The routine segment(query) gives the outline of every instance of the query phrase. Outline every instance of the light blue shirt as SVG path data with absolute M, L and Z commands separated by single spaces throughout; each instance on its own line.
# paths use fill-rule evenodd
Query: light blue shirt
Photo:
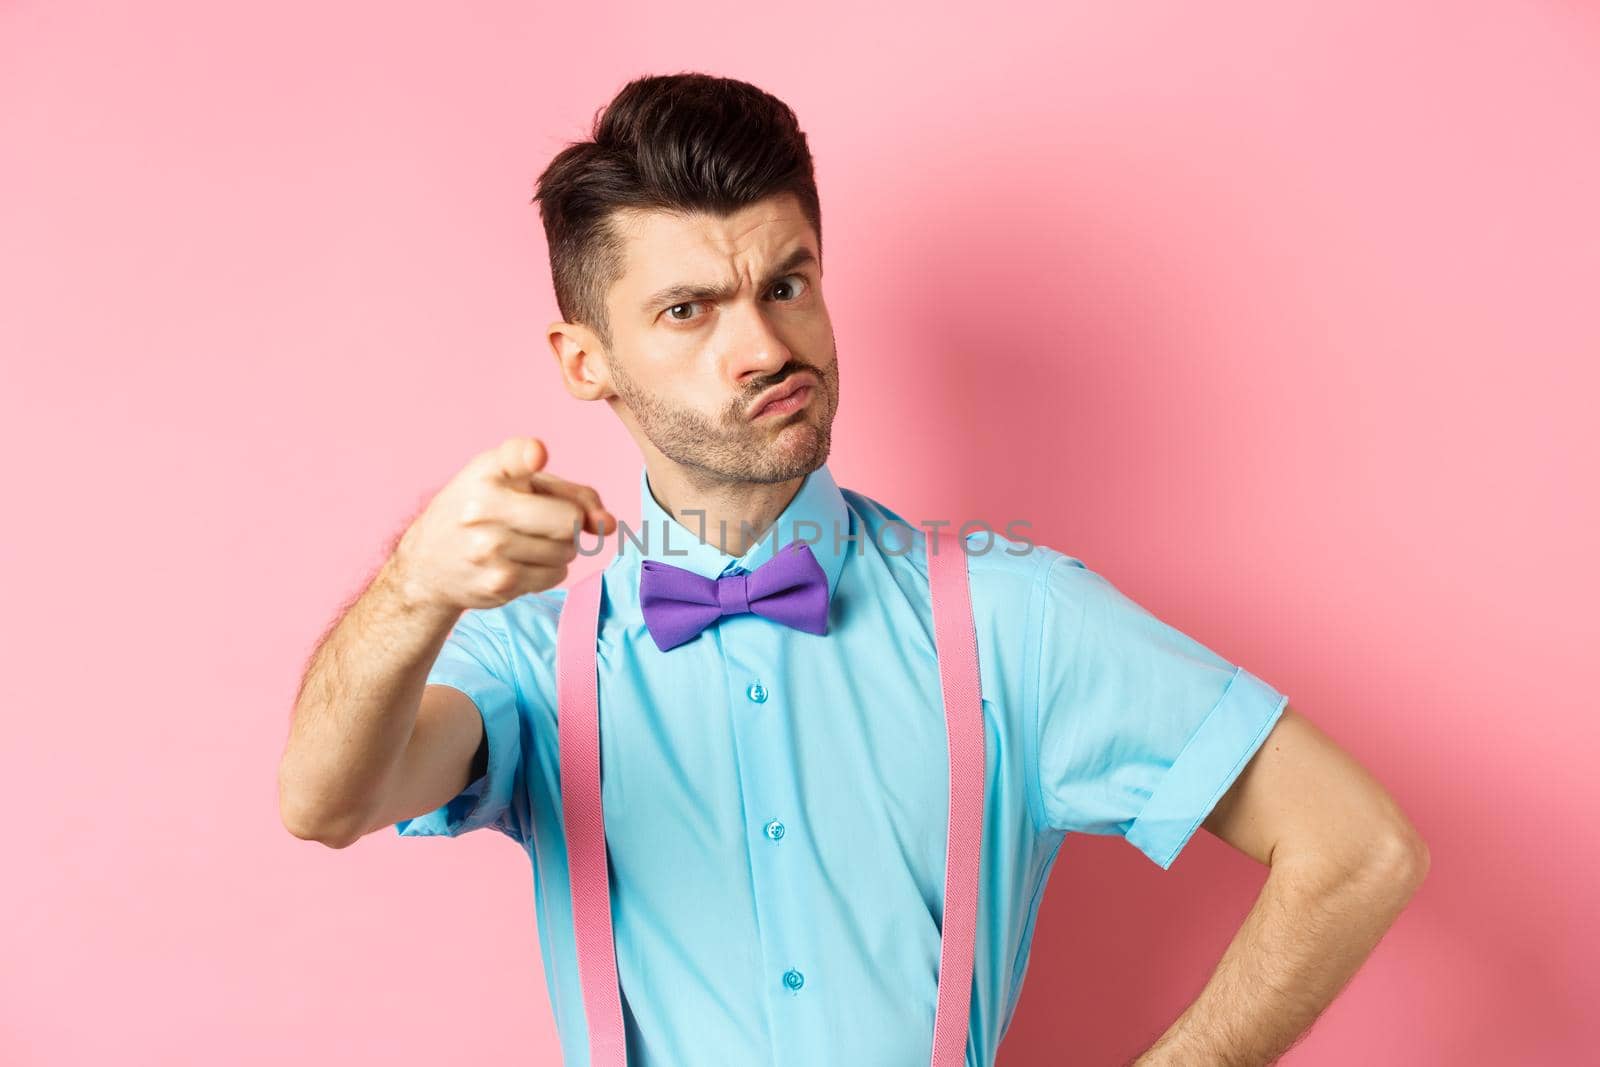
M 943 896 L 948 796 L 946 736 L 924 550 L 927 531 L 859 492 L 838 488 L 825 465 L 810 474 L 772 528 L 742 558 L 725 555 L 662 509 L 640 470 L 641 523 L 608 538 L 598 643 L 604 817 L 609 853 L 615 946 L 630 1066 L 736 1065 L 925 1067 L 931 1057 Z M 1265 738 L 1289 698 L 1141 608 L 1080 561 L 1051 548 L 973 528 L 966 541 L 986 729 L 987 771 L 967 1067 L 990 1067 L 1019 1000 L 1039 901 L 1062 841 L 1071 832 L 1121 836 L 1165 870 Z M 558 774 L 555 641 L 564 588 L 462 613 L 426 680 L 465 692 L 484 716 L 488 772 L 435 812 L 395 824 L 402 836 L 452 835 L 488 826 L 514 839 L 531 858 L 541 956 L 566 1064 L 588 1064 L 588 1038 L 578 977 Z M 726 615 L 686 644 L 661 653 L 645 629 L 637 594 L 641 558 L 657 559 L 711 577 L 757 567 L 792 538 L 805 538 L 828 576 L 829 633 L 815 636 L 753 614 Z M 955 550 L 954 526 L 944 527 L 940 550 Z

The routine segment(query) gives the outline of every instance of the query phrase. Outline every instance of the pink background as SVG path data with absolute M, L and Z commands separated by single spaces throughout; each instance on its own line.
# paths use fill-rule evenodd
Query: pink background
M 594 484 L 621 518 L 636 519 L 637 453 L 609 413 L 561 391 L 542 331 L 557 316 L 531 186 L 540 169 L 631 76 L 696 69 L 754 80 L 796 107 L 816 154 L 844 393 L 831 464 L 838 479 L 914 517 L 1028 518 L 1035 538 L 1082 558 L 1151 610 L 1273 683 L 1386 783 L 1432 845 L 1430 879 L 1357 977 L 1286 1061 L 1299 1065 L 1572 1063 L 1594 1055 L 1597 701 L 1578 661 L 1597 646 L 1595 361 L 1600 352 L 1600 17 L 1581 4 L 1499 3 L 1005 6 L 941 13 L 928 5 L 633 4 L 602 17 L 587 5 L 7 4 L 0 14 L 0 327 L 5 478 L 5 804 L 13 819 L 0 893 L 0 1060 L 10 1064 L 557 1063 L 525 856 L 496 834 L 424 843 L 378 833 L 341 852 L 294 840 L 277 821 L 275 772 L 301 667 L 324 626 L 364 582 L 389 539 L 467 457 L 515 433 L 544 437 L 556 472 Z M 1122 1063 L 1154 1039 L 1195 995 L 1254 899 L 1265 870 L 1204 833 L 1168 873 L 1117 839 L 1073 838 L 1052 877 L 1003 1066 Z

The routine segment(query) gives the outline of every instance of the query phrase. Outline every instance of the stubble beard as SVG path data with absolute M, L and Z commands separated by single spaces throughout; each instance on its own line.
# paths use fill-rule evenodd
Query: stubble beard
M 743 417 L 749 401 L 742 399 L 727 410 L 720 421 L 691 410 L 670 407 L 637 386 L 615 362 L 611 369 L 614 385 L 647 439 L 664 455 L 683 467 L 704 472 L 706 483 L 777 483 L 805 475 L 824 464 L 831 448 L 831 426 L 840 400 L 836 359 L 828 368 L 810 367 L 820 381 L 811 400 L 798 416 L 777 426 Z

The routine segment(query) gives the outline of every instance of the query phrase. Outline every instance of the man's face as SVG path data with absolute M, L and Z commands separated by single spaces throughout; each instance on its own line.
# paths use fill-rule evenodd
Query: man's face
M 725 217 L 629 211 L 616 219 L 628 242 L 624 273 L 607 294 L 613 344 L 604 363 L 616 395 L 608 399 L 643 450 L 648 444 L 705 482 L 782 482 L 811 472 L 826 460 L 838 397 L 836 351 L 830 319 L 823 298 L 816 236 L 793 196 L 784 193 Z M 766 390 L 798 384 L 802 391 L 782 409 L 751 414 Z

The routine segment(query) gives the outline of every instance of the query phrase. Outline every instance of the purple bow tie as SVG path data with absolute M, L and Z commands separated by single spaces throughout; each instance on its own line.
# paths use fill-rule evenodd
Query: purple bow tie
M 806 632 L 822 635 L 827 631 L 828 599 L 827 576 L 806 542 L 796 540 L 787 544 L 754 571 L 708 578 L 686 569 L 649 559 L 641 562 L 639 597 L 646 626 L 658 647 L 664 652 L 691 639 L 723 615 L 751 612 Z

